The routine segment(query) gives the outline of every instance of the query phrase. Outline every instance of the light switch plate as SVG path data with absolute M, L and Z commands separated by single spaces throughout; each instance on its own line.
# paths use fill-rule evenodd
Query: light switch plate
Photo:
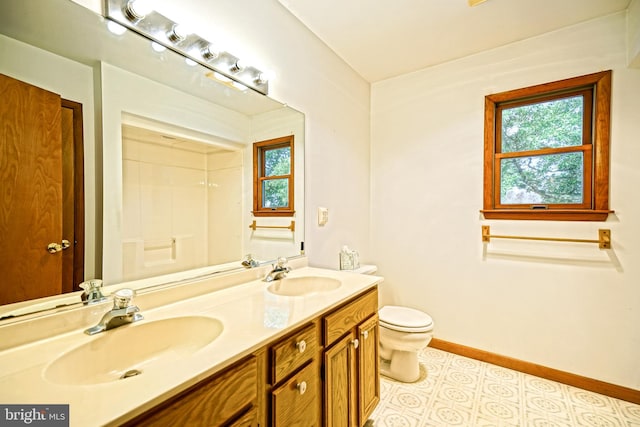
M 318 207 L 318 225 L 320 226 L 324 226 L 328 221 L 328 214 L 329 216 L 328 208 L 322 207 Z

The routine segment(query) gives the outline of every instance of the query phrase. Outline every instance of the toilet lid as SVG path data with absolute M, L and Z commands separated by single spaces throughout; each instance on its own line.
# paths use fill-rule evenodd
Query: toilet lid
M 433 320 L 429 315 L 421 311 L 407 307 L 393 306 L 384 306 L 379 311 L 379 317 L 380 325 L 389 329 L 404 332 L 426 332 L 433 329 Z

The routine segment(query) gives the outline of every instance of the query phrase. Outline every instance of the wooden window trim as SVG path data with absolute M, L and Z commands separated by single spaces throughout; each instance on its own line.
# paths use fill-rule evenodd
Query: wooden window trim
M 253 143 L 253 209 L 252 214 L 257 217 L 290 217 L 295 214 L 294 193 L 294 179 L 295 175 L 294 166 L 294 135 L 287 136 Z M 290 173 L 287 175 L 274 176 L 267 178 L 264 177 L 264 164 L 262 160 L 262 153 L 267 149 L 281 148 L 282 147 L 290 147 Z M 288 194 L 289 206 L 277 208 L 262 208 L 262 183 L 267 180 L 272 179 L 284 179 L 288 179 Z
M 510 91 L 485 96 L 483 207 L 481 211 L 485 219 L 538 220 L 588 221 L 605 221 L 610 213 L 615 212 L 609 209 L 610 119 L 611 77 L 612 71 L 606 71 Z M 585 176 L 590 172 L 591 198 L 585 208 L 584 204 L 577 208 L 560 207 L 541 210 L 519 207 L 507 208 L 496 204 L 495 185 L 498 171 L 499 157 L 496 136 L 497 105 L 511 101 L 518 101 L 576 91 L 591 86 L 596 92 L 592 127 L 592 154 L 592 168 L 585 168 Z

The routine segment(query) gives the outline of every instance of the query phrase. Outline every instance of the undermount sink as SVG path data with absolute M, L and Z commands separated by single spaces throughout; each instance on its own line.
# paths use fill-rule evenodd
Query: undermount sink
M 223 331 L 223 323 L 217 319 L 201 316 L 185 316 L 132 324 L 100 333 L 99 337 L 79 346 L 60 356 L 45 368 L 44 378 L 53 383 L 72 385 L 84 385 L 105 383 L 124 379 L 144 373 L 144 368 L 159 362 L 174 361 L 192 354 L 215 340 Z
M 301 277 L 289 277 L 275 281 L 266 289 L 270 292 L 277 295 L 288 296 L 305 296 L 332 291 L 339 288 L 342 284 L 340 280 L 328 277 L 314 276 L 305 276 Z

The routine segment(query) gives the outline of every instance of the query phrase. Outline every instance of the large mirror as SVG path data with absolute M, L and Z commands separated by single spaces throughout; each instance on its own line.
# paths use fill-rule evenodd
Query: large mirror
M 39 271 L 46 260 L 71 252 L 79 239 L 83 245 L 80 266 L 75 271 L 74 287 L 40 298 L 0 304 L 0 319 L 8 319 L 57 307 L 81 304 L 77 282 L 95 278 L 103 279 L 105 286 L 126 283 L 142 289 L 163 282 L 159 277 L 186 271 L 199 275 L 244 268 L 241 263 L 248 253 L 257 261 L 270 262 L 279 256 L 298 256 L 304 240 L 304 114 L 259 93 L 211 78 L 211 71 L 199 65 L 188 65 L 181 56 L 169 50 L 153 51 L 150 41 L 130 31 L 118 34 L 109 31 L 105 18 L 69 0 L 3 0 L 0 4 L 0 75 L 52 92 L 80 107 L 79 120 L 70 119 L 72 124 L 81 123 L 81 199 L 79 208 L 81 229 L 71 241 L 71 249 L 48 252 L 45 244 L 37 262 L 11 263 L 20 271 Z M 251 214 L 253 198 L 252 143 L 294 134 L 295 142 L 295 214 L 291 217 L 255 217 Z M 19 281 L 18 287 L 49 281 L 30 279 Z M 8 261 L 1 259 L 3 272 L 9 267 Z M 53 244 L 66 236 L 51 237 Z M 3 219 L 5 229 L 14 226 Z M 6 289 L 14 285 L 5 281 L 2 285 Z M 6 157 L 9 152 L 4 146 L 1 154 Z

